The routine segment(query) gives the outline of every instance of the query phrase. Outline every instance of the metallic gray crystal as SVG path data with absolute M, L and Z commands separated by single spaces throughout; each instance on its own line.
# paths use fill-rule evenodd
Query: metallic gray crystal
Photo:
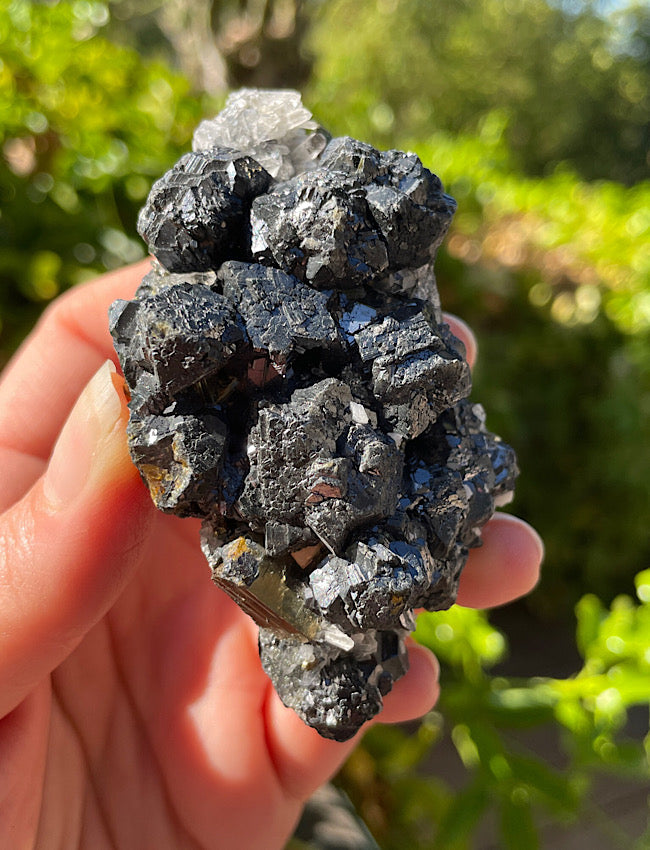
M 463 565 L 495 508 L 510 499 L 518 470 L 514 451 L 486 428 L 483 407 L 467 400 L 472 383 L 463 345 L 443 322 L 432 263 L 456 208 L 439 181 L 413 154 L 385 151 L 346 137 L 328 140 L 294 93 L 247 90 L 232 95 L 222 116 L 201 125 L 195 137 L 195 149 L 154 185 L 137 225 L 156 259 L 132 300 L 112 304 L 109 325 L 130 392 L 129 450 L 157 506 L 164 511 L 202 518 L 201 543 L 215 583 L 260 624 L 260 657 L 282 700 L 325 737 L 345 741 L 381 709 L 383 698 L 409 666 L 404 641 L 414 624 L 413 609 L 439 610 L 453 605 Z

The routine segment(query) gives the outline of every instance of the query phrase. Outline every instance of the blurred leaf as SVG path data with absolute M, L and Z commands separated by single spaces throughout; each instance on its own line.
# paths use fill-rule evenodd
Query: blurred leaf
M 539 838 L 534 823 L 530 804 L 525 793 L 518 793 L 516 789 L 511 796 L 504 796 L 500 801 L 500 832 L 503 850 L 536 850 L 540 847 Z
M 478 674 L 483 666 L 491 666 L 499 661 L 506 652 L 506 644 L 504 636 L 489 624 L 484 612 L 454 606 L 446 611 L 432 612 L 423 612 L 418 617 L 415 635 L 416 640 L 431 649 L 438 657 L 464 666 L 465 675 Z
M 586 595 L 581 599 L 576 607 L 577 627 L 576 639 L 578 648 L 584 659 L 590 647 L 597 639 L 604 614 L 604 607 L 598 598 L 593 595 Z
M 440 823 L 433 846 L 437 850 L 460 850 L 469 846 L 469 840 L 489 801 L 486 783 L 481 777 L 477 777 L 464 789 L 456 794 Z
M 541 759 L 510 754 L 509 761 L 514 781 L 525 785 L 542 799 L 545 805 L 559 813 L 575 815 L 581 801 L 581 782 L 579 778 L 563 771 L 557 770 L 544 763 Z

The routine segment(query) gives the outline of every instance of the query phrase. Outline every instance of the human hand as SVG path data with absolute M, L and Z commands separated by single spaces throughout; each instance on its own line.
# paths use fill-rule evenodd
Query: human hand
M 355 743 L 326 741 L 283 706 L 259 664 L 255 624 L 213 584 L 198 544 L 198 522 L 156 512 L 126 449 L 125 425 L 128 414 L 120 380 L 105 361 L 116 358 L 107 328 L 107 307 L 116 298 L 131 298 L 147 266 L 141 263 L 76 288 L 53 304 L 7 369 L 0 384 L 0 459 L 4 473 L 0 504 L 0 680 L 0 848 L 68 848 L 272 850 L 283 846 L 308 795 L 336 771 Z M 537 580 L 542 551 L 538 536 L 522 521 L 503 515 L 493 518 L 483 531 L 485 546 L 473 551 L 463 574 L 458 602 L 476 608 L 502 604 L 528 591 Z M 438 694 L 436 661 L 425 648 L 411 645 L 409 672 L 386 698 L 381 721 L 393 722 L 416 718 L 431 708 Z M 452 329 L 466 340 L 470 360 L 476 348 L 465 326 L 452 320 Z

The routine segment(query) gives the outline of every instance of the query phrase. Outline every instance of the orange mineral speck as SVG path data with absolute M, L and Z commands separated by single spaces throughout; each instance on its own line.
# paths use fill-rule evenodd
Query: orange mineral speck
M 239 558 L 244 554 L 250 551 L 245 538 L 242 536 L 233 541 L 232 546 L 230 553 L 230 557 L 233 559 Z

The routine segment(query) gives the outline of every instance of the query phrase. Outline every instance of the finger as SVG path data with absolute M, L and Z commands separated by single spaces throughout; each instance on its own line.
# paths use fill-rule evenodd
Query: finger
M 140 547 L 153 510 L 147 493 L 128 455 L 125 432 L 127 412 L 124 394 L 118 394 L 114 367 L 107 363 L 98 371 L 79 398 L 58 439 L 46 472 L 21 500 L 0 518 L 0 681 L 7 683 L 0 694 L 0 717 L 6 715 L 33 687 L 69 654 L 115 600 L 138 561 Z
M 432 709 L 439 697 L 439 665 L 435 656 L 429 649 L 408 640 L 409 668 L 407 674 L 396 682 L 392 691 L 384 698 L 384 707 L 376 720 L 382 723 L 398 723 L 416 719 L 422 716 Z
M 543 543 L 537 532 L 521 519 L 508 514 L 497 513 L 484 528 L 482 534 L 483 546 L 472 550 L 461 577 L 457 601 L 461 605 L 474 608 L 487 608 L 504 604 L 530 592 L 538 582 L 544 551 Z
M 466 359 L 472 369 L 476 361 L 478 350 L 477 340 L 469 326 L 462 320 L 454 315 L 445 313 L 443 316 L 444 321 L 450 326 L 452 333 L 464 343 L 466 350 Z
M 242 824 L 246 824 L 246 847 L 280 847 L 298 811 L 298 803 L 290 809 L 276 780 L 275 770 L 267 754 L 262 712 L 269 683 L 261 670 L 257 642 L 257 626 L 204 575 L 198 584 L 176 596 L 156 619 L 150 647 L 139 645 L 134 651 L 152 659 L 144 665 L 151 668 L 148 682 L 142 683 L 142 666 L 130 672 L 131 687 L 142 695 L 137 704 L 144 706 L 143 718 L 165 781 L 165 790 L 175 809 L 182 813 L 197 846 L 214 847 L 215 799 L 228 816 L 219 834 L 219 848 L 242 848 Z M 251 807 L 252 798 L 259 804 Z
M 3 490 L 1 507 L 5 507 L 23 494 L 43 470 L 54 443 L 71 409 L 83 387 L 106 359 L 116 359 L 108 328 L 108 306 L 117 298 L 130 298 L 149 265 L 146 261 L 105 276 L 93 282 L 76 287 L 57 300 L 47 311 L 4 372 L 0 384 L 0 462 L 8 488 Z
M 305 799 L 334 774 L 359 740 L 359 734 L 349 741 L 341 743 L 324 739 L 313 729 L 304 724 L 292 710 L 285 707 L 274 690 L 270 688 L 266 709 L 267 743 L 274 764 L 283 787 L 294 798 Z M 400 722 L 420 717 L 432 708 L 439 695 L 438 679 L 439 667 L 434 655 L 426 648 L 409 642 L 409 670 L 405 676 L 396 682 L 392 692 L 385 697 L 384 708 L 374 722 Z

